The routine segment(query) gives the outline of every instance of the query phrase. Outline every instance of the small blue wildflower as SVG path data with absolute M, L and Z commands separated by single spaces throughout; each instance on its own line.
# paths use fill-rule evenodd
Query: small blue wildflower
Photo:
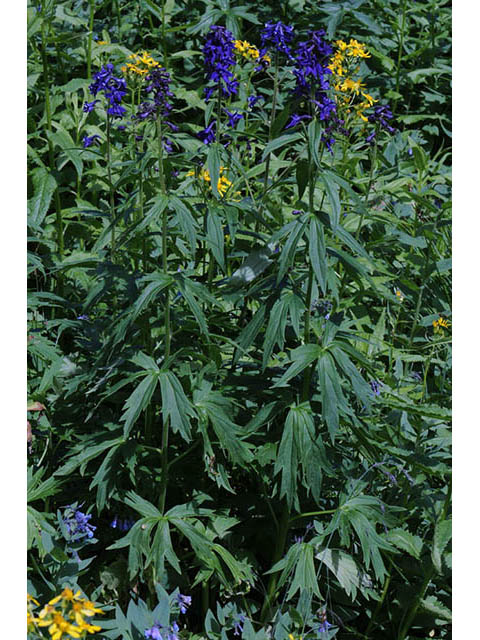
M 389 105 L 378 105 L 374 107 L 374 112 L 368 117 L 368 121 L 372 124 L 376 124 L 390 133 L 394 133 L 395 129 L 387 122 L 393 118 L 393 114 L 390 109 Z
M 383 386 L 383 385 L 380 381 L 376 380 L 371 380 L 370 383 L 371 388 L 374 396 L 380 396 L 381 392 L 381 386 Z
M 152 627 L 144 631 L 145 638 L 148 638 L 152 640 L 163 640 L 163 637 L 161 631 L 162 626 L 158 623 L 157 623 L 152 626 Z
M 247 98 L 247 103 L 249 108 L 252 109 L 254 108 L 257 102 L 261 100 L 265 100 L 265 99 L 262 95 L 256 94 L 258 95 L 252 95 Z
M 89 320 L 89 316 L 85 314 L 80 314 L 82 315 L 77 316 L 77 320 L 82 320 L 80 321 Z
M 214 119 L 208 126 L 197 134 L 197 137 L 201 139 L 203 143 L 208 145 L 215 141 L 216 137 L 216 122 Z
M 225 113 L 227 114 L 229 127 L 234 128 L 235 128 L 237 124 L 243 117 L 243 115 L 237 112 L 232 113 L 226 109 L 224 109 Z
M 245 617 L 244 615 L 240 613 L 237 618 L 233 621 L 234 627 L 234 635 L 236 636 L 240 635 L 243 631 L 243 624 L 245 621 Z
M 176 597 L 178 605 L 179 605 L 181 614 L 185 614 L 187 610 L 187 609 L 191 604 L 192 599 L 191 596 L 181 595 L 183 594 L 178 593 Z
M 82 140 L 83 147 L 86 148 L 90 147 L 90 146 L 96 142 L 96 140 L 100 140 L 100 136 L 98 134 L 94 134 L 91 136 L 84 136 Z
M 91 539 L 94 534 L 95 526 L 89 524 L 89 521 L 93 515 L 88 515 L 83 513 L 77 509 L 75 510 L 70 506 L 65 509 L 64 518 L 64 522 L 68 532 L 74 541 L 79 540 L 85 536 Z
M 311 306 L 311 311 L 315 311 L 322 316 L 327 320 L 330 318 L 331 311 L 333 307 L 333 305 L 331 301 L 324 299 L 320 300 L 314 300 Z
M 166 116 L 170 113 L 172 106 L 169 101 L 169 97 L 173 99 L 174 95 L 170 88 L 171 78 L 170 74 L 164 69 L 160 67 L 157 67 L 152 69 L 146 77 L 147 86 L 146 89 L 147 93 L 152 92 L 157 115 Z
M 109 526 L 115 529 L 116 528 L 118 524 L 118 520 L 116 514 L 113 520 Z
M 374 140 L 376 136 L 376 131 L 374 130 L 365 138 L 366 142 L 372 145 L 374 144 Z
M 126 126 L 124 125 L 118 125 L 117 128 L 119 131 L 124 131 L 126 128 Z
M 260 58 L 263 57 L 269 48 L 277 49 L 277 51 L 286 55 L 289 60 L 292 56 L 290 44 L 294 35 L 294 27 L 286 25 L 280 21 L 276 23 L 272 22 L 267 22 L 264 28 L 261 32 L 261 45 Z
M 91 102 L 85 102 L 83 106 L 83 111 L 86 113 L 90 113 L 95 108 L 95 104 L 100 101 L 97 99 L 96 99 Z
M 303 120 L 307 120 L 311 119 L 311 116 L 307 115 L 303 115 L 301 116 L 295 113 L 294 113 L 285 128 L 286 129 L 292 128 L 296 126 Z
M 411 156 L 413 155 L 413 150 L 412 148 L 408 148 L 408 155 Z
M 127 93 L 127 87 L 125 79 L 113 76 L 114 69 L 114 65 L 109 63 L 102 67 L 99 72 L 95 73 L 93 77 L 93 81 L 89 86 L 89 91 L 95 98 L 99 92 L 103 92 L 110 105 L 107 110 L 108 114 L 114 117 L 123 117 L 127 110 L 120 104 L 122 99 Z M 87 105 L 96 103 L 84 103 L 84 110 Z
M 326 632 L 327 632 L 332 625 L 327 621 L 326 620 L 322 622 L 319 627 L 318 630 L 319 633 Z
M 178 635 L 179 627 L 176 621 L 174 621 L 171 626 L 169 631 L 167 635 L 167 640 L 178 640 Z
M 292 215 L 299 215 L 305 213 L 301 210 L 292 210 Z
M 423 380 L 422 375 L 418 372 L 412 372 L 411 375 L 412 378 L 416 381 L 420 382 Z
M 302 536 L 294 536 L 294 543 L 302 543 L 304 541 L 304 537 Z

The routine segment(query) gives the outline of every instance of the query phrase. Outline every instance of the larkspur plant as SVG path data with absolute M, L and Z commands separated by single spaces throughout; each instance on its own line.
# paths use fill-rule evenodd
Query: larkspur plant
M 49 0 L 28 8 L 29 261 L 27 450 L 28 454 L 28 637 L 178 640 L 269 640 L 450 638 L 450 587 L 451 556 L 450 399 L 451 382 L 450 235 L 449 2 L 420 2 L 283 3 L 242 2 L 78 2 Z

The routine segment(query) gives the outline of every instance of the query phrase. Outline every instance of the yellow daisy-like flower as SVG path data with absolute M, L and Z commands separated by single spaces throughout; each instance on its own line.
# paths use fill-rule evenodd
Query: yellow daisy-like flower
M 74 638 L 80 638 L 82 634 L 81 630 L 66 620 L 61 613 L 55 611 L 51 612 L 52 606 L 49 611 L 50 615 L 45 614 L 42 618 L 42 611 L 37 622 L 39 627 L 48 626 L 48 630 L 53 640 L 60 640 L 64 635 L 69 635 Z M 51 605 L 47 605 L 46 609 Z
M 223 173 L 229 170 L 222 166 L 220 167 L 219 178 L 217 184 L 217 191 L 221 194 L 222 198 L 233 184 Z M 199 179 L 209 183 L 211 182 L 211 178 L 208 169 L 201 169 L 198 175 Z M 195 175 L 195 171 L 189 171 L 186 176 L 191 176 Z M 236 197 L 240 194 L 237 192 L 233 195 Z
M 444 330 L 451 326 L 451 323 L 447 321 L 447 320 L 440 316 L 436 321 L 435 319 L 432 323 L 433 327 L 435 333 L 439 333 L 443 334 Z
M 78 623 L 80 631 L 86 631 L 91 634 L 101 631 L 101 627 L 97 625 L 90 624 L 82 620 L 82 622 Z
M 108 45 L 109 43 L 108 41 L 100 40 L 102 41 L 97 41 L 96 44 L 99 45 Z
M 34 597 L 27 593 L 27 604 L 31 602 L 38 606 L 39 604 L 39 603 Z
M 256 60 L 260 57 L 260 53 L 257 47 L 253 45 L 246 41 L 236 40 L 234 42 L 234 51 L 246 59 L 252 61 Z M 268 62 L 266 63 L 271 63 L 271 58 L 265 54 L 262 58 L 262 60 Z
M 80 599 L 79 601 L 73 602 L 72 606 L 72 610 L 71 617 L 75 619 L 76 623 L 80 626 L 84 623 L 83 616 L 91 617 L 97 613 L 102 614 L 105 612 L 102 609 L 95 607 L 94 603 L 88 600 Z
M 146 51 L 136 54 L 132 54 L 126 59 L 132 61 L 121 67 L 122 73 L 129 75 L 134 76 L 136 75 L 142 77 L 149 73 L 150 69 L 160 66 L 160 64 L 152 58 L 152 56 Z
M 350 41 L 347 47 L 347 56 L 366 58 L 371 57 L 371 55 L 366 49 L 364 44 L 359 42 L 354 39 L 350 39 Z
M 400 303 L 402 303 L 404 300 L 404 296 L 400 289 L 396 289 L 395 292 L 395 294 Z

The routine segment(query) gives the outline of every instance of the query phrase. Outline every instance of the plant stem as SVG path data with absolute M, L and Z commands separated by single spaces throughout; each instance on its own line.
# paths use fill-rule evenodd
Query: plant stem
M 326 515 L 332 514 L 337 512 L 338 509 L 329 509 L 331 510 L 326 510 L 313 512 L 303 513 L 297 515 L 290 519 L 289 522 L 291 523 L 301 518 L 309 517 L 313 516 Z
M 95 9 L 94 4 L 94 0 L 90 0 L 89 30 L 87 45 L 87 78 L 90 79 L 91 77 L 91 53 L 92 49 L 93 29 L 94 15 Z
M 371 155 L 371 165 L 370 170 L 369 179 L 365 201 L 365 207 L 368 208 L 368 201 L 369 195 L 373 181 L 373 176 L 376 163 L 377 153 L 377 146 L 376 141 Z M 358 242 L 365 215 L 365 211 L 363 211 L 361 215 L 358 227 L 356 233 L 355 238 Z
M 278 88 L 278 51 L 275 56 L 275 68 L 274 83 L 272 103 L 272 109 L 269 124 L 268 142 L 270 142 L 272 137 L 272 128 L 275 117 L 276 111 Z M 267 189 L 268 180 L 270 163 L 270 154 L 268 154 L 266 160 L 264 180 L 264 196 Z
M 166 195 L 166 188 L 163 164 L 163 150 L 162 127 L 161 118 L 157 117 L 157 124 L 158 157 L 159 167 L 159 173 L 160 185 L 162 194 Z M 167 287 L 165 295 L 166 296 L 165 307 L 165 350 L 164 357 L 165 361 L 169 358 L 170 354 L 171 333 L 170 322 L 170 301 L 169 288 Z M 167 255 L 168 247 L 167 243 L 168 221 L 168 208 L 166 207 L 163 212 L 162 225 L 162 268 L 165 275 L 168 276 L 168 268 Z
M 365 631 L 365 636 L 367 637 L 374 624 L 374 622 L 383 605 L 390 583 L 391 579 L 391 562 L 390 564 L 390 569 L 388 573 L 380 599 L 377 604 L 368 624 L 368 625 Z
M 280 523 L 280 530 L 279 530 L 274 552 L 272 565 L 275 565 L 282 557 L 284 550 L 290 523 L 290 510 L 288 504 L 285 502 L 282 513 Z M 277 572 L 270 576 L 266 597 L 263 604 L 260 616 L 262 622 L 265 622 L 269 613 L 275 597 L 279 573 Z
M 109 195 L 110 209 L 111 225 L 112 229 L 111 234 L 111 258 L 113 264 L 115 261 L 116 239 L 115 238 L 115 214 L 114 193 L 112 181 L 111 162 L 111 129 L 110 116 L 111 115 L 107 114 L 106 149 L 107 159 L 107 169 L 109 185 Z
M 399 93 L 400 68 L 403 52 L 403 46 L 405 29 L 406 15 L 406 9 L 407 1 L 403 0 L 402 13 L 402 19 L 400 35 L 399 47 L 397 59 L 397 63 L 395 85 L 395 89 L 396 93 Z M 395 96 L 392 112 L 395 113 L 398 100 Z
M 42 57 L 43 73 L 45 97 L 45 109 L 47 124 L 48 136 L 48 153 L 50 170 L 52 174 L 55 172 L 55 165 L 52 141 L 51 142 L 52 126 L 50 98 L 49 70 L 46 52 L 46 37 L 44 20 L 42 19 L 41 31 L 42 39 L 41 53 Z M 64 235 L 62 213 L 58 184 L 54 193 L 56 216 L 56 226 L 57 246 L 60 259 L 63 262 L 64 250 Z M 58 295 L 63 296 L 63 276 L 59 271 L 57 282 L 57 289 Z

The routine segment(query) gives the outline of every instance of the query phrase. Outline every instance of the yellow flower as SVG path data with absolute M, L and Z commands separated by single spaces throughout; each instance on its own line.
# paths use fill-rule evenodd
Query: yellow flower
M 87 631 L 87 632 L 92 634 L 101 631 L 101 627 L 97 625 L 90 624 L 82 620 L 82 622 L 78 623 L 80 631 Z
M 110 44 L 106 41 L 102 41 L 104 40 L 100 41 L 97 41 L 96 44 L 99 45 L 105 45 Z
M 451 324 L 447 320 L 440 316 L 437 320 L 432 321 L 434 331 L 435 333 L 439 333 L 443 334 L 444 333 L 444 329 L 448 328 Z
M 141 77 L 147 75 L 150 69 L 161 65 L 153 59 L 147 51 L 144 51 L 140 53 L 134 53 L 128 56 L 127 60 L 132 60 L 132 62 L 128 62 L 120 68 L 122 72 L 133 77 L 136 75 Z
M 365 58 L 372 56 L 367 52 L 365 48 L 365 44 L 359 42 L 354 39 L 350 39 L 348 47 L 347 55 L 355 57 L 360 57 Z
M 27 593 L 27 604 L 31 602 L 38 606 L 39 604 L 39 603 L 34 597 Z
M 94 603 L 88 600 L 80 599 L 79 601 L 73 602 L 72 606 L 72 610 L 71 617 L 75 619 L 76 623 L 80 626 L 84 623 L 83 616 L 91 617 L 97 613 L 104 614 L 103 610 L 95 607 Z
M 236 40 L 235 39 L 234 44 L 235 52 L 248 60 L 257 60 L 260 54 L 258 48 L 246 41 Z M 271 61 L 267 56 L 262 56 L 264 60 Z
M 395 294 L 400 303 L 402 303 L 404 300 L 404 296 L 400 289 L 396 289 L 395 292 Z
M 217 184 L 217 189 L 222 198 L 232 185 L 233 184 L 223 173 L 229 170 L 221 165 L 219 173 L 219 178 Z M 198 175 L 199 179 L 209 183 L 211 182 L 211 178 L 208 169 L 201 169 Z M 195 171 L 190 171 L 185 175 L 191 176 L 195 175 Z M 240 195 L 239 192 L 235 192 L 234 196 L 237 197 Z
M 53 640 L 60 640 L 64 634 L 67 634 L 74 638 L 79 638 L 81 635 L 81 630 L 73 625 L 65 619 L 61 613 L 55 611 L 51 605 L 47 605 L 40 614 L 37 622 L 40 627 L 48 626 L 48 630 Z

